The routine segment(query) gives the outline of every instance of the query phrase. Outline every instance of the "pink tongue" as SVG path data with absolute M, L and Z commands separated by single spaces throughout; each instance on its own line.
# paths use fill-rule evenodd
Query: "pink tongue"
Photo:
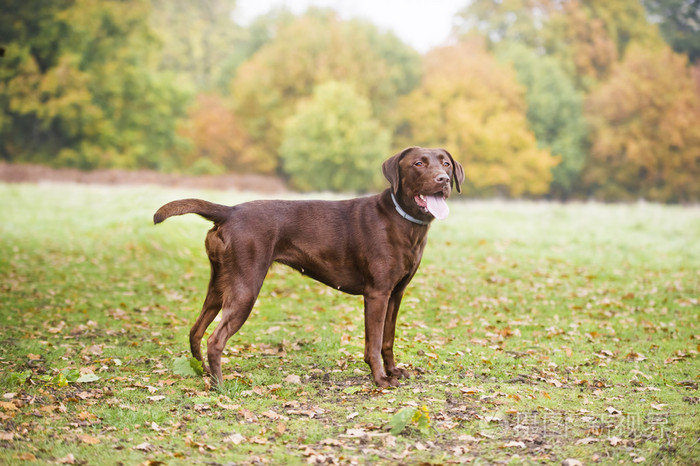
M 432 196 L 425 196 L 428 211 L 433 215 L 436 219 L 441 220 L 445 218 L 449 215 L 449 208 L 442 196 L 430 195 Z

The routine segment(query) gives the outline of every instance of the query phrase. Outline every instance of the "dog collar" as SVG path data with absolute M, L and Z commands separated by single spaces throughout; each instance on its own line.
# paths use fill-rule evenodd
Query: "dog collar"
M 428 225 L 430 222 L 420 220 L 412 216 L 403 210 L 398 203 L 392 191 L 390 194 L 396 210 L 403 218 L 413 223 L 421 225 Z

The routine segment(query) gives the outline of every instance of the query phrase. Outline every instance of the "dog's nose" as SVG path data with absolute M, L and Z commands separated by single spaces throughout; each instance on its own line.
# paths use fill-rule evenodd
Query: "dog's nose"
M 436 182 L 441 184 L 449 182 L 450 178 L 449 177 L 446 173 L 440 173 L 435 179 Z

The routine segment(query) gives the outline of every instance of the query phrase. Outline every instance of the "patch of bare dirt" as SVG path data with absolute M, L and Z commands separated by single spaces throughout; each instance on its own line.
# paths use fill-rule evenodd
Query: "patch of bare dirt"
M 289 190 L 283 181 L 277 177 L 251 174 L 237 174 L 192 176 L 169 174 L 146 170 L 132 171 L 111 169 L 107 170 L 83 171 L 75 169 L 63 168 L 58 169 L 40 165 L 24 164 L 13 164 L 0 162 L 0 182 L 18 183 L 64 182 L 84 184 L 113 185 L 160 185 L 172 187 L 223 190 L 249 191 L 274 194 L 288 192 Z

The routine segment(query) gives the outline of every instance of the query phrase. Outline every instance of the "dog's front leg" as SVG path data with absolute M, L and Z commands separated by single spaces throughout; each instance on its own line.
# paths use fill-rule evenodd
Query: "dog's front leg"
M 409 378 L 409 372 L 396 366 L 393 349 L 395 336 L 395 330 L 399 309 L 403 295 L 404 289 L 394 290 L 388 303 L 388 308 L 384 327 L 382 347 L 382 356 L 386 373 L 390 376 L 394 376 L 398 378 Z
M 387 311 L 389 296 L 385 294 L 377 293 L 369 293 L 364 296 L 365 310 L 365 343 L 364 360 L 370 367 L 373 380 L 376 385 L 382 388 L 393 386 L 398 386 L 398 381 L 395 377 L 387 375 L 384 368 L 381 351 L 384 331 L 384 327 Z

